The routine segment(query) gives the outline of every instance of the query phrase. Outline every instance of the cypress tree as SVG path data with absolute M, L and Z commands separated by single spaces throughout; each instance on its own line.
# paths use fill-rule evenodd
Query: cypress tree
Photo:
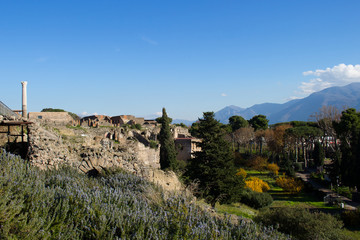
M 177 153 L 176 153 L 174 140 L 171 133 L 169 124 L 171 123 L 172 119 L 168 117 L 165 108 L 163 108 L 162 111 L 162 117 L 157 120 L 161 123 L 161 128 L 159 137 L 160 147 L 160 165 L 161 169 L 166 170 L 176 170 L 177 168 L 177 162 L 176 157 Z
M 321 144 L 322 143 L 316 142 L 315 145 L 313 153 L 313 157 L 315 165 L 318 166 L 323 166 L 324 164 L 325 155 L 324 150 Z
M 238 200 L 244 184 L 243 180 L 236 176 L 236 169 L 233 163 L 233 154 L 231 150 L 230 145 L 224 138 L 225 132 L 221 125 L 214 117 L 214 112 L 204 112 L 203 119 L 199 119 L 198 131 L 199 137 L 203 140 L 199 144 L 201 151 L 195 153 L 195 157 L 189 160 L 189 164 L 185 175 L 190 180 L 198 180 L 200 193 L 199 196 L 204 197 L 206 201 L 214 207 L 217 201 L 224 202 L 232 202 Z

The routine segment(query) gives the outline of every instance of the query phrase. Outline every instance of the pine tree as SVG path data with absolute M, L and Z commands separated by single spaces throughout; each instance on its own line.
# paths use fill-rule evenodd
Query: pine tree
M 198 130 L 199 136 L 202 140 L 199 144 L 201 151 L 195 153 L 195 157 L 189 160 L 189 165 L 185 175 L 187 177 L 191 180 L 199 180 L 199 189 L 201 192 L 200 196 L 204 197 L 206 201 L 214 207 L 217 201 L 224 202 L 231 202 L 237 200 L 241 192 L 244 185 L 243 179 L 236 176 L 236 170 L 233 164 L 233 155 L 229 143 L 224 138 L 225 132 L 218 121 L 214 119 L 214 112 L 204 112 L 203 119 L 199 119 L 200 122 Z
M 176 153 L 174 140 L 171 133 L 169 124 L 171 123 L 172 119 L 168 117 L 165 108 L 163 108 L 162 113 L 162 117 L 157 120 L 162 124 L 161 127 L 159 139 L 160 143 L 160 165 L 161 169 L 166 170 L 176 170 L 178 165 L 176 159 L 177 153 Z

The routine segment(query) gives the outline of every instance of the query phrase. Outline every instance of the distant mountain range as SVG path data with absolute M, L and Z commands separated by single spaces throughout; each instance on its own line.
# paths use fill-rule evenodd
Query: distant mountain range
M 305 98 L 301 99 L 292 100 L 283 104 L 271 103 L 256 104 L 248 108 L 243 108 L 235 106 L 228 106 L 215 113 L 216 119 L 223 123 L 227 123 L 230 116 L 237 115 L 241 116 L 248 120 L 252 118 L 253 116 L 261 114 L 266 116 L 270 120 L 270 124 L 297 120 L 300 121 L 309 121 L 311 115 L 319 111 L 322 106 L 333 106 L 341 110 L 345 107 L 350 107 L 360 109 L 360 83 L 353 83 L 342 87 L 331 87 L 312 94 Z
M 178 124 L 182 123 L 188 126 L 191 126 L 195 121 L 180 119 L 173 119 L 172 124 Z

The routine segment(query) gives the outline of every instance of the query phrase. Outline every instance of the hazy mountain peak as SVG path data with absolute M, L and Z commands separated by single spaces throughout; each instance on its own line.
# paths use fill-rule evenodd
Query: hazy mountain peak
M 352 107 L 358 109 L 360 108 L 360 83 L 353 83 L 341 87 L 337 86 L 328 88 L 311 94 L 307 98 L 291 100 L 283 104 L 275 103 L 268 103 L 256 104 L 248 108 L 243 108 L 232 105 L 226 107 L 215 113 L 216 119 L 223 123 L 227 123 L 230 116 L 237 115 L 241 116 L 248 120 L 254 116 L 261 114 L 267 116 L 271 124 L 279 122 L 298 120 L 299 121 L 308 121 L 311 115 L 316 112 L 323 106 L 335 106 L 341 110 L 345 107 Z

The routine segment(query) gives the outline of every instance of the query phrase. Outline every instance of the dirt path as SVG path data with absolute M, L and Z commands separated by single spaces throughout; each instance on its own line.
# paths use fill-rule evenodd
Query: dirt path
M 303 173 L 297 172 L 295 176 L 300 178 L 305 182 L 307 182 L 311 184 L 313 188 L 321 192 L 325 195 L 331 194 L 332 195 L 338 195 L 338 194 L 320 184 L 312 179 L 311 180 L 310 173 L 307 172 Z M 344 209 L 351 210 L 356 210 L 360 203 L 352 201 L 352 200 L 343 196 L 339 196 L 341 201 L 345 203 Z

